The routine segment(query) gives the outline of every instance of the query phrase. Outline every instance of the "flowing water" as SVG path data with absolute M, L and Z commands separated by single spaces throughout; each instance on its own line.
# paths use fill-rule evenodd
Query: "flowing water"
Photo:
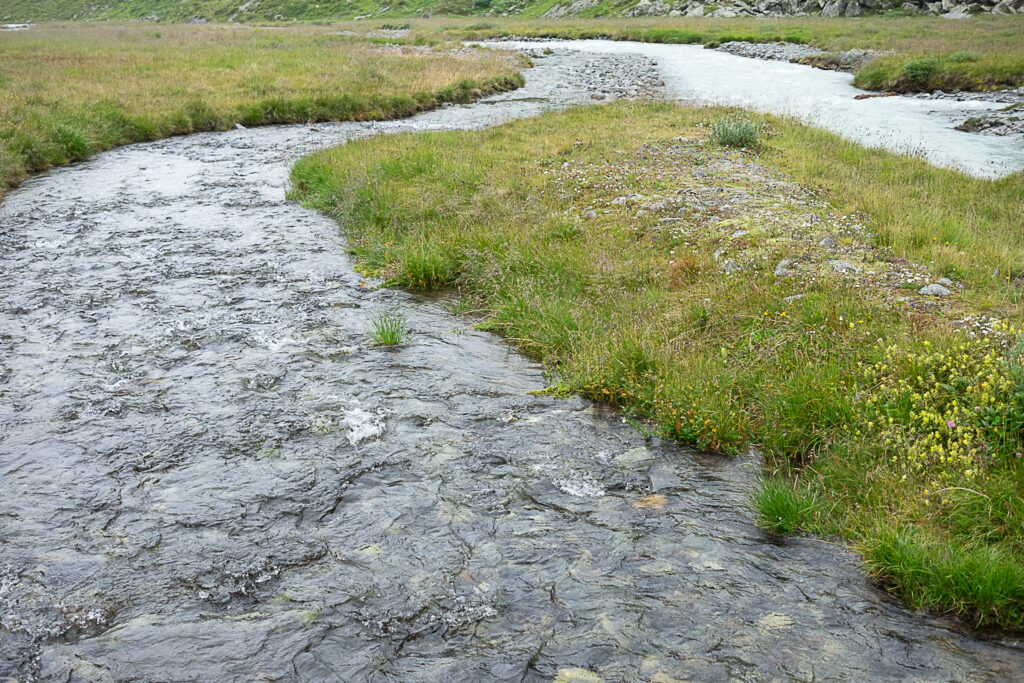
M 965 120 L 1006 106 L 997 102 L 918 99 L 914 97 L 891 97 L 853 100 L 861 91 L 852 86 L 852 75 L 843 72 L 825 71 L 782 61 L 761 61 L 709 49 L 696 45 L 671 45 L 595 40 L 543 42 L 559 49 L 576 49 L 592 54 L 613 55 L 634 54 L 656 59 L 670 96 L 690 102 L 745 107 L 780 115 L 788 115 L 832 131 L 861 144 L 919 156 L 936 165 L 957 169 L 974 176 L 996 178 L 1024 169 L 1024 137 L 1017 135 L 1001 137 L 965 133 L 954 128 Z M 538 42 L 503 41 L 490 44 L 497 47 L 538 48 Z
M 594 83 L 572 75 L 580 54 L 541 59 L 524 89 L 474 106 L 450 107 L 403 122 L 275 127 L 177 138 L 118 149 L 29 180 L 0 209 L 0 680 L 104 681 L 417 680 L 547 680 L 572 667 L 591 669 L 605 680 L 1013 679 L 1024 665 L 1024 647 L 1016 641 L 981 639 L 953 623 L 909 612 L 869 583 L 848 551 L 820 541 L 770 538 L 752 523 L 746 500 L 756 460 L 706 456 L 640 435 L 613 411 L 585 400 L 531 396 L 546 384 L 540 367 L 446 311 L 444 303 L 366 286 L 350 267 L 336 223 L 284 200 L 288 165 L 310 150 L 373 133 L 482 126 L 585 99 Z M 369 346 L 366 330 L 375 312 L 399 306 L 414 331 L 408 343 L 394 350 Z

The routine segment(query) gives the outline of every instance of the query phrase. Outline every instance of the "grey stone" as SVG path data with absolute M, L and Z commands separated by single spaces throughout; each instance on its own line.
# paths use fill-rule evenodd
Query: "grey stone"
M 746 235 L 748 231 L 742 230 L 737 230 L 731 235 L 731 239 L 735 240 L 740 238 Z
M 836 246 L 836 242 L 830 237 L 826 237 L 820 241 L 818 245 L 828 248 L 832 248 Z
M 947 19 L 952 19 L 954 20 L 971 18 L 969 13 L 968 13 L 966 5 L 958 5 L 948 12 L 942 15 L 942 18 Z
M 952 292 L 947 288 L 941 284 L 933 283 L 920 288 L 919 293 L 923 295 L 934 296 L 949 296 Z
M 612 200 L 611 204 L 616 206 L 623 205 L 630 202 L 635 202 L 643 199 L 643 196 L 639 194 L 632 194 L 618 197 Z
M 790 269 L 794 266 L 794 262 L 790 259 L 784 259 L 778 263 L 774 270 L 775 277 L 782 277 L 789 276 L 791 273 Z
M 848 262 L 837 260 L 832 260 L 830 263 L 833 269 L 837 272 L 842 272 L 855 273 L 859 271 L 859 268 Z
M 950 289 L 954 288 L 956 285 L 951 279 L 947 278 L 942 278 L 936 281 L 938 282 L 936 283 Z
M 738 271 L 742 268 L 737 262 L 731 259 L 728 259 L 721 264 L 721 270 L 726 273 L 733 273 Z
M 837 18 L 842 15 L 846 8 L 846 0 L 829 0 L 822 9 L 821 12 L 821 17 L 832 18 Z

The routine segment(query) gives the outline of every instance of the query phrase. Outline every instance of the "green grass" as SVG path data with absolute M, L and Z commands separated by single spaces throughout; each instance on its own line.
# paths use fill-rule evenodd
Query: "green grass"
M 759 481 L 759 486 L 752 496 L 752 501 L 759 516 L 759 521 L 764 528 L 779 534 L 790 534 L 806 526 L 815 508 L 815 501 L 812 494 L 796 488 L 789 482 L 774 478 L 766 478 Z
M 394 3 L 377 0 L 328 0 L 316 3 L 299 0 L 267 0 L 243 5 L 235 0 L 195 0 L 158 4 L 150 0 L 115 0 L 101 4 L 79 0 L 8 0 L 0 12 L 2 21 L 97 20 L 180 22 L 197 17 L 219 22 L 256 22 L 288 27 L 289 34 L 303 30 L 295 22 L 336 23 L 333 29 L 377 36 L 374 40 L 429 44 L 457 40 L 480 40 L 508 35 L 567 38 L 603 38 L 652 42 L 715 45 L 732 40 L 802 43 L 830 51 L 858 48 L 877 50 L 888 55 L 860 69 L 854 84 L 869 90 L 921 91 L 935 89 L 981 90 L 1024 85 L 1024 16 L 979 15 L 967 21 L 951 21 L 938 17 L 915 17 L 892 14 L 836 19 L 813 17 L 762 17 L 725 19 L 670 17 L 625 19 L 620 15 L 636 2 L 600 2 L 573 18 L 556 20 L 538 18 L 555 4 L 555 0 L 520 2 L 513 0 L 403 0 Z M 411 29 L 405 39 L 379 34 L 379 30 Z M 497 16 L 512 9 L 510 17 Z M 154 36 L 162 32 L 162 27 L 155 27 Z
M 412 287 L 455 285 L 490 328 L 546 363 L 564 390 L 614 404 L 645 428 L 702 448 L 733 452 L 753 442 L 764 452 L 765 480 L 753 501 L 768 529 L 844 538 L 863 552 L 869 571 L 915 606 L 956 613 L 978 625 L 1023 629 L 1020 574 L 1013 567 L 1024 566 L 1024 464 L 1018 416 L 1024 412 L 1020 349 L 1010 344 L 1024 319 L 1018 274 L 1006 281 L 1003 268 L 1024 262 L 1024 173 L 994 183 L 935 168 L 919 160 L 867 149 L 788 120 L 766 116 L 768 131 L 754 153 L 723 148 L 709 140 L 710 124 L 727 111 L 628 103 L 549 115 L 484 131 L 396 136 L 357 142 L 306 158 L 293 169 L 294 197 L 340 218 L 362 268 L 394 284 Z M 967 287 L 938 305 L 906 288 L 908 277 L 930 281 L 949 274 Z M 1002 320 L 992 343 L 970 342 L 957 329 L 982 313 Z M 812 224 L 804 218 L 825 197 L 836 217 Z M 837 276 L 830 262 L 840 256 L 862 269 L 858 276 Z M 772 271 L 782 258 L 797 258 L 799 274 L 777 278 Z M 442 276 L 423 277 L 424 253 Z M 834 251 L 818 244 L 823 234 L 836 238 Z
M 405 318 L 400 312 L 392 310 L 379 311 L 371 320 L 369 334 L 375 345 L 382 346 L 392 346 L 401 345 L 406 339 L 408 332 L 407 322 Z
M 332 120 L 390 119 L 433 108 L 444 102 L 466 102 L 487 93 L 517 87 L 522 81 L 516 62 L 482 52 L 454 54 L 384 46 L 339 35 L 338 31 L 320 27 L 300 27 L 285 32 L 226 26 L 118 26 L 74 25 L 37 27 L 29 31 L 4 33 L 0 42 L 0 195 L 31 173 L 56 165 L 87 158 L 97 151 L 127 143 L 186 133 L 266 124 Z

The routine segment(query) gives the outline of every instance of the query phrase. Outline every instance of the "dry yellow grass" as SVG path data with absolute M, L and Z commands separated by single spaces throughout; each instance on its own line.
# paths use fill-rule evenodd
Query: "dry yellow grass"
M 343 35 L 337 27 L 307 26 L 279 29 L 230 26 L 76 25 L 45 25 L 28 31 L 5 34 L 0 44 L 0 193 L 33 171 L 82 157 L 117 144 L 195 131 L 223 128 L 238 122 L 251 125 L 311 120 L 392 118 L 435 106 L 439 101 L 467 99 L 482 90 L 512 87 L 518 82 L 517 65 L 506 57 L 481 51 L 432 51 L 427 48 L 387 46 Z

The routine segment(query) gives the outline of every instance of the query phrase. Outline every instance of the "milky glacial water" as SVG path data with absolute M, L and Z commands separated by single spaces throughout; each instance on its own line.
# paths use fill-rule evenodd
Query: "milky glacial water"
M 933 164 L 956 169 L 977 177 L 998 178 L 1024 169 L 1024 138 L 1020 136 L 989 136 L 958 131 L 954 127 L 969 117 L 1006 106 L 982 101 L 929 100 L 903 96 L 854 100 L 863 91 L 852 87 L 853 75 L 780 61 L 759 60 L 707 49 L 696 45 L 671 45 L 602 40 L 546 41 L 542 46 L 611 55 L 632 54 L 655 58 L 669 95 L 688 102 L 743 107 L 779 115 L 788 115 L 839 134 L 861 144 L 921 157 Z M 539 47 L 537 42 L 492 42 L 495 47 Z
M 956 623 L 908 611 L 867 580 L 850 551 L 819 540 L 774 538 L 755 527 L 746 500 L 757 460 L 704 455 L 641 435 L 605 405 L 530 395 L 545 386 L 542 368 L 433 300 L 367 286 L 353 271 L 336 223 L 284 199 L 290 163 L 312 150 L 375 133 L 480 127 L 589 99 L 588 81 L 571 75 L 579 54 L 539 60 L 524 89 L 473 106 L 450 107 L 401 122 L 272 127 L 176 138 L 118 149 L 29 180 L 0 204 L 0 681 L 546 681 L 565 668 L 586 668 L 607 681 L 739 680 L 1013 680 L 1024 667 L 1022 643 L 972 634 Z M 413 334 L 399 349 L 373 348 L 366 332 L 374 313 L 396 306 L 407 316 Z

